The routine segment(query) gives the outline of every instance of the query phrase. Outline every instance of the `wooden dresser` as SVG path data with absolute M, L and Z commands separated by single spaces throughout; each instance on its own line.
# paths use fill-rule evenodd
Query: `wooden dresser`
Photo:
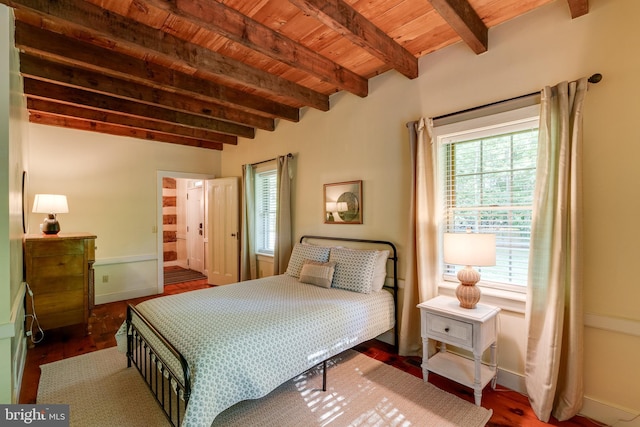
M 60 233 L 56 235 L 26 235 L 24 239 L 24 251 L 25 279 L 33 293 L 33 298 L 27 293 L 26 310 L 27 315 L 33 314 L 33 306 L 41 328 L 45 330 L 83 323 L 88 334 L 88 319 L 94 304 L 94 275 L 93 264 L 95 260 L 95 235 L 84 233 Z M 27 319 L 27 329 L 31 322 Z

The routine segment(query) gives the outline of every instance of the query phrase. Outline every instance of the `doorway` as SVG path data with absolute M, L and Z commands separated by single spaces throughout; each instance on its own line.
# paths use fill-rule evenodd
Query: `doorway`
M 210 175 L 194 174 L 165 171 L 157 171 L 157 237 L 158 293 L 164 293 L 165 273 L 165 267 L 176 269 L 188 274 L 199 273 L 206 277 L 207 273 L 205 260 L 207 242 L 205 230 L 206 201 L 204 187 L 206 180 L 214 178 Z

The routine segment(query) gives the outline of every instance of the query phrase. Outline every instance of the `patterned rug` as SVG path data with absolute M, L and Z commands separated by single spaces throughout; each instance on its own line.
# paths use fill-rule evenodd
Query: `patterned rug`
M 264 398 L 242 402 L 228 409 L 216 418 L 214 426 L 395 426 L 480 427 L 485 425 L 491 417 L 492 411 L 474 405 L 404 372 L 349 349 L 329 362 L 327 392 L 321 392 L 322 376 L 320 370 L 312 370 L 282 385 Z M 40 366 L 42 371 L 36 403 L 64 403 L 70 405 L 70 426 L 168 426 L 166 418 L 134 368 L 126 369 L 126 357 L 114 347 Z
M 193 270 L 187 269 L 170 269 L 164 271 L 164 285 L 168 285 L 178 283 L 180 283 L 197 280 L 205 279 L 208 277 L 201 273 Z

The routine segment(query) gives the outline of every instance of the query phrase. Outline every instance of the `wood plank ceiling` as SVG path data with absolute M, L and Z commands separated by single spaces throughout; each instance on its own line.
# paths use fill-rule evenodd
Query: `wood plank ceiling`
M 554 0 L 126 0 L 0 0 L 16 10 L 16 44 L 21 52 L 21 69 L 31 122 L 219 150 L 226 144 L 237 144 L 237 137 L 254 138 L 256 130 L 274 131 L 279 120 L 300 121 L 300 108 L 306 107 L 326 111 L 330 108 L 329 95 L 344 90 L 366 98 L 369 78 L 393 69 L 410 79 L 418 77 L 418 58 L 462 40 L 477 55 L 489 49 L 488 29 Z M 567 20 L 588 13 L 588 0 L 558 0 L 567 3 Z

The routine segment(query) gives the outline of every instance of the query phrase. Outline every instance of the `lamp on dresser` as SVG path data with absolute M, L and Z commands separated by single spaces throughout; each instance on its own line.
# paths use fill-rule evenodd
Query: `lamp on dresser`
M 469 309 L 475 308 L 477 302 L 480 300 L 481 292 L 476 284 L 480 279 L 480 273 L 472 268 L 475 266 L 491 266 L 496 264 L 496 247 L 494 234 L 484 234 L 467 232 L 465 233 L 444 233 L 443 250 L 444 248 L 444 261 L 446 264 L 461 265 L 466 266 L 457 272 L 457 277 L 460 283 L 456 289 L 456 295 L 460 303 L 461 307 Z
M 69 213 L 66 195 L 42 194 L 36 194 L 32 211 L 35 213 L 45 213 L 47 215 L 42 224 L 42 233 L 49 235 L 56 235 L 60 230 L 60 226 L 57 220 L 57 213 Z

